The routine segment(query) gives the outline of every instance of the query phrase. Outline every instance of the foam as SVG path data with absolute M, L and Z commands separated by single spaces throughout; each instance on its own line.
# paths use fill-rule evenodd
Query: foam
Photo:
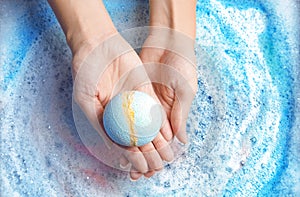
M 299 88 L 285 85 L 292 77 L 285 74 L 284 68 L 280 68 L 281 73 L 274 72 L 274 67 L 268 61 L 266 54 L 269 50 L 261 48 L 261 37 L 268 27 L 265 11 L 258 7 L 252 7 L 245 9 L 226 4 L 222 1 L 197 1 L 197 45 L 202 47 L 196 49 L 198 61 L 198 79 L 199 89 L 191 109 L 187 126 L 190 140 L 187 151 L 173 163 L 166 165 L 164 170 L 148 180 L 144 179 L 137 182 L 130 182 L 127 174 L 108 167 L 101 163 L 90 154 L 81 142 L 72 119 L 71 102 L 72 81 L 70 67 L 71 55 L 67 47 L 62 33 L 57 23 L 44 29 L 40 25 L 38 29 L 44 33 L 35 35 L 37 40 L 32 39 L 19 50 L 24 57 L 19 59 L 16 75 L 4 84 L 1 111 L 1 191 L 8 196 L 59 196 L 63 195 L 80 196 L 102 196 L 108 193 L 113 196 L 138 196 L 151 194 L 168 196 L 179 195 L 215 196 L 219 195 L 230 196 L 258 196 L 273 190 L 282 195 L 299 193 L 299 140 Z M 112 3 L 106 1 L 107 5 L 115 23 L 121 30 L 137 25 L 145 25 L 148 18 L 148 11 L 139 15 L 134 14 L 141 9 L 146 9 L 148 5 L 139 1 L 135 4 L 118 6 L 117 0 Z M 285 68 L 294 70 L 298 73 L 294 34 L 285 35 L 290 31 L 293 21 L 283 22 L 288 16 L 276 19 L 278 31 L 286 27 L 288 32 L 282 32 L 281 38 L 287 36 L 288 43 L 274 46 L 275 53 L 287 63 Z M 12 51 L 18 51 L 19 44 L 6 44 L 3 58 L 17 57 Z M 293 104 L 288 102 L 292 97 L 292 90 L 295 95 L 294 124 L 290 124 L 288 116 L 292 111 Z M 280 50 L 286 45 L 290 46 L 294 59 L 286 60 L 288 57 Z M 36 8 L 50 10 L 42 2 Z M 23 33 L 13 29 L 6 31 L 15 34 Z M 265 4 L 270 10 L 274 4 Z M 116 13 L 122 13 L 122 17 L 117 17 Z M 139 41 L 145 38 L 136 36 Z M 281 77 L 286 80 L 277 80 Z

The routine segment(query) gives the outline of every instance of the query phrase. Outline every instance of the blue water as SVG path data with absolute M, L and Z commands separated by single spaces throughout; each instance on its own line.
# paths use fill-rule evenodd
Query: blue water
M 142 179 L 137 182 L 130 182 L 127 174 L 106 166 L 93 157 L 83 145 L 74 125 L 72 114 L 72 99 L 71 54 L 65 43 L 64 36 L 50 8 L 45 1 L 8 1 L 2 1 L 0 8 L 0 46 L 1 98 L 0 102 L 1 138 L 1 196 L 99 196 L 107 194 L 114 196 L 237 196 L 300 196 L 300 139 L 299 38 L 299 18 L 297 1 L 221 0 L 199 0 L 197 4 L 197 37 L 195 50 L 198 62 L 198 81 L 199 89 L 191 109 L 187 126 L 190 141 L 185 152 L 174 162 L 165 166 L 164 170 L 150 179 Z M 145 26 L 149 17 L 148 4 L 141 0 L 127 2 L 119 1 L 104 1 L 115 24 L 120 31 L 139 26 Z

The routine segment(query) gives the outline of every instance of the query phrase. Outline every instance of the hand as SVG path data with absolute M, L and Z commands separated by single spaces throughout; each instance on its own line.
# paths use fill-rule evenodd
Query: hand
M 173 132 L 181 142 L 187 143 L 186 128 L 186 121 L 191 103 L 197 90 L 196 60 L 194 52 L 194 42 L 196 34 L 196 0 L 166 0 L 162 1 L 158 0 L 150 0 L 150 27 L 149 36 L 143 46 L 140 56 L 145 66 L 149 77 L 153 84 L 154 89 L 157 95 L 165 109 L 169 121 L 170 121 Z
M 74 95 L 75 99 L 93 126 L 98 132 L 109 148 L 106 153 L 114 156 L 116 152 L 121 153 L 120 164 L 125 167 L 128 163 L 132 164 L 130 171 L 130 175 L 133 180 L 140 178 L 143 174 L 147 177 L 152 176 L 157 171 L 163 169 L 163 160 L 168 161 L 173 160 L 173 153 L 167 141 L 171 139 L 172 135 L 170 127 L 167 122 L 161 131 L 153 141 L 141 147 L 122 147 L 113 143 L 106 134 L 103 128 L 102 118 L 104 109 L 109 100 L 120 91 L 133 89 L 145 92 L 159 101 L 155 94 L 146 72 L 139 57 L 129 45 L 117 32 L 112 35 L 108 35 L 107 38 L 100 41 L 96 39 L 86 42 L 78 49 L 74 55 L 73 62 L 74 90 Z
M 144 64 L 156 94 L 164 108 L 167 114 L 168 120 L 170 121 L 172 130 L 180 142 L 187 143 L 186 126 L 186 122 L 191 104 L 197 90 L 196 60 L 194 52 L 194 40 L 191 38 L 181 33 L 171 29 L 156 27 L 151 27 L 149 36 L 146 40 L 141 52 L 140 56 Z

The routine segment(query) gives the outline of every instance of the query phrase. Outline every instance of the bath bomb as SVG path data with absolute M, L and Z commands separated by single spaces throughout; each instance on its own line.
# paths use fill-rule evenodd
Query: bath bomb
M 103 117 L 103 122 L 105 130 L 109 137 L 116 143 L 125 146 L 141 146 L 146 144 L 152 141 L 157 135 L 161 127 L 163 118 L 162 109 L 161 105 L 152 98 L 152 97 L 145 93 L 137 91 L 127 91 L 119 94 L 112 98 L 110 102 L 106 105 Z

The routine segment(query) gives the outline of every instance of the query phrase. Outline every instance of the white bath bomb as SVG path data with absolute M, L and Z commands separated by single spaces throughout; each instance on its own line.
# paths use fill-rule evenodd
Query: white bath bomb
M 152 141 L 157 135 L 161 127 L 163 118 L 161 105 L 152 98 L 152 97 L 145 93 L 137 91 L 126 91 L 115 96 L 107 105 L 104 112 L 103 119 L 104 127 L 108 135 L 115 143 L 126 146 L 141 146 L 146 144 Z

